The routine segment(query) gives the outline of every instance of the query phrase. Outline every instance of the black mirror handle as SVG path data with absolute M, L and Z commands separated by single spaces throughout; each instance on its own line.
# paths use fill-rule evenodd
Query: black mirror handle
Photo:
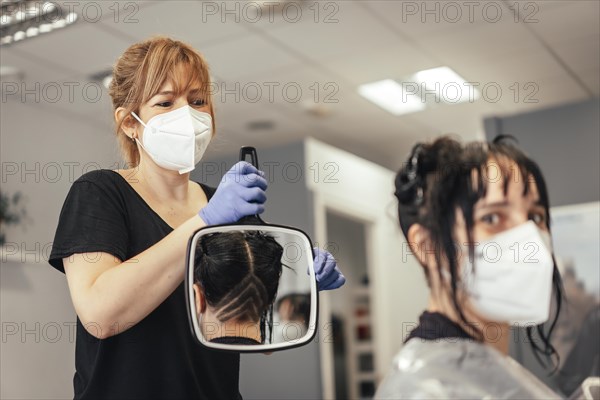
M 251 146 L 242 146 L 240 150 L 240 161 L 246 161 L 247 156 L 249 155 L 251 160 L 250 163 L 259 170 L 259 165 L 258 161 L 257 152 L 255 148 Z M 266 225 L 266 222 L 263 221 L 257 213 L 256 215 L 246 216 L 237 221 L 237 224 L 244 225 Z
M 250 163 L 255 167 L 260 170 L 258 161 L 257 152 L 255 148 L 251 146 L 242 146 L 240 150 L 240 161 L 246 161 L 246 157 L 250 154 L 251 159 Z

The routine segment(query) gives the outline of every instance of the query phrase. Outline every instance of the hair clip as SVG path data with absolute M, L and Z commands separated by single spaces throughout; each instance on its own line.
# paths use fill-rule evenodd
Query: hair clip
M 420 186 L 417 187 L 417 192 L 416 196 L 415 201 L 414 200 L 415 205 L 420 206 L 423 202 L 424 199 L 423 188 Z
M 420 142 L 414 146 L 407 171 L 408 185 L 415 187 L 415 195 L 414 204 L 418 206 L 423 203 L 423 196 L 424 198 L 422 183 L 419 177 L 418 172 L 419 163 L 421 155 L 423 151 L 423 146 Z
M 407 175 L 409 182 L 413 181 L 417 178 L 418 174 L 418 168 L 419 158 L 421 154 L 423 146 L 419 142 L 413 149 L 412 153 L 407 170 Z

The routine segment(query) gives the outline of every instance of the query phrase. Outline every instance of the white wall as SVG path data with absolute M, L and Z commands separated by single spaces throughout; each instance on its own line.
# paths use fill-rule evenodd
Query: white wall
M 105 124 L 74 118 L 50 105 L 38 103 L 27 104 L 17 101 L 9 101 L 1 103 L 0 122 L 0 156 L 2 168 L 1 190 L 10 194 L 20 190 L 27 198 L 27 210 L 32 222 L 24 229 L 20 227 L 8 227 L 7 234 L 8 251 L 23 250 L 27 252 L 26 263 L 3 260 L 0 266 L 0 313 L 2 336 L 0 343 L 0 397 L 14 399 L 64 399 L 73 397 L 72 381 L 74 372 L 75 316 L 64 275 L 54 270 L 47 262 L 61 207 L 72 181 L 83 173 L 84 169 L 111 168 L 119 161 L 108 115 Z M 23 174 L 26 169 L 33 172 Z
M 396 208 L 397 204 L 393 195 L 394 187 L 394 172 L 346 152 L 313 139 L 305 141 L 305 170 L 314 172 L 306 175 L 306 183 L 314 197 L 315 240 L 322 244 L 336 239 L 326 236 L 326 210 L 330 209 L 370 224 L 367 247 L 372 304 L 373 330 L 375 349 L 375 370 L 378 383 L 390 368 L 392 359 L 402 345 L 402 340 L 408 329 L 416 323 L 419 315 L 426 306 L 428 289 L 421 268 L 413 257 L 405 251 L 404 239 L 398 224 Z M 321 343 L 321 349 L 324 395 L 327 399 L 333 396 L 332 350 L 329 343 Z M 327 292 L 321 292 L 323 313 L 329 308 Z

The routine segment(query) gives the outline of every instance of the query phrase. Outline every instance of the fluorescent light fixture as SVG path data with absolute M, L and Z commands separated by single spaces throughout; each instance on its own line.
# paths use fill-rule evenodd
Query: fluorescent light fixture
M 362 96 L 391 113 L 396 115 L 400 115 L 420 111 L 425 109 L 426 105 L 422 102 L 420 97 L 407 91 L 404 87 L 397 82 L 391 79 L 388 79 L 359 86 L 358 91 Z
M 361 85 L 358 89 L 359 94 L 392 114 L 399 115 L 416 112 L 442 104 L 455 104 L 468 101 L 472 102 L 480 98 L 477 90 L 454 71 L 448 67 L 442 67 L 424 70 L 398 80 L 388 79 Z
M 18 41 L 23 39 L 27 36 L 26 35 L 24 31 L 18 31 L 14 33 L 13 37 L 14 41 Z
M 429 95 L 433 95 L 442 101 L 448 103 L 458 103 L 468 101 L 470 97 L 475 100 L 479 97 L 478 92 L 451 68 L 445 66 L 421 71 L 414 74 L 414 79 L 422 88 L 425 96 Z
M 10 24 L 12 19 L 10 15 L 8 15 L 2 14 L 4 15 L 0 15 L 0 26 L 2 26 Z
M 43 2 L 39 0 L 19 0 L 15 1 L 0 1 L 0 45 L 6 45 L 29 38 L 35 37 L 55 30 L 63 28 L 73 23 L 77 20 L 77 13 L 69 13 L 61 7 L 56 2 Z
M 59 19 L 51 24 L 54 29 L 61 28 L 65 27 L 67 24 L 65 19 Z
M 71 12 L 73 13 L 69 13 L 66 17 L 65 20 L 67 24 L 70 24 L 76 21 L 78 16 L 76 15 L 78 14 Z
M 47 33 L 49 32 L 53 29 L 51 24 L 47 23 L 45 24 L 41 24 L 39 27 L 40 34 L 41 33 Z
M 56 9 L 56 5 L 52 2 L 44 2 L 44 5 L 43 3 L 42 8 L 45 13 L 53 11 Z
M 31 37 L 36 36 L 39 32 L 39 28 L 35 27 L 31 27 L 27 29 L 26 34 L 27 37 Z

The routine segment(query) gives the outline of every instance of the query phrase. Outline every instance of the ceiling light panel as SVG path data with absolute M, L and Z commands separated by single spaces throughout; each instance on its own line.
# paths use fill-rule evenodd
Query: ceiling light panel
M 360 95 L 394 115 L 400 115 L 417 112 L 443 104 L 454 104 L 466 102 L 473 102 L 479 98 L 479 94 L 475 87 L 464 79 L 449 67 L 444 66 L 437 68 L 423 70 L 400 79 L 388 79 L 360 85 L 358 91 Z

